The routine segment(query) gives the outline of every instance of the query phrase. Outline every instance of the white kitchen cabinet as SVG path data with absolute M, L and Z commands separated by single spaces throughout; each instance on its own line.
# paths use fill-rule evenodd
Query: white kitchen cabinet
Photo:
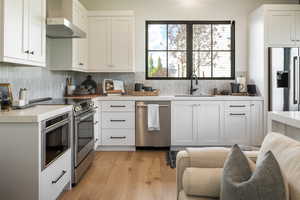
M 89 71 L 94 72 L 135 72 L 134 63 L 135 50 L 134 41 L 135 41 L 134 34 L 134 17 L 132 12 L 126 13 L 126 14 L 111 12 L 91 12 L 89 15 L 89 56 Z
M 196 117 L 195 118 L 196 113 L 195 106 L 196 108 L 198 102 L 188 101 L 175 101 L 177 102 L 172 102 L 171 129 L 171 142 L 173 146 L 195 145 L 197 144 L 197 134 L 195 129 L 198 127 L 194 124 L 197 124 Z
M 194 116 L 196 119 L 197 124 L 196 122 L 197 129 L 196 127 L 197 135 L 197 145 L 216 145 L 221 143 L 220 139 L 223 131 L 223 123 L 224 109 L 223 102 L 220 102 L 208 101 L 206 102 L 202 102 L 195 107 L 196 111 Z
M 70 189 L 70 182 L 72 174 L 71 169 L 72 158 L 71 153 L 71 149 L 69 149 L 60 157 L 56 160 L 47 168 L 41 173 L 41 180 L 40 199 L 43 200 L 53 200 L 58 198 L 63 189 L 67 184 Z M 59 180 L 57 181 L 54 183 L 55 180 Z
M 249 133 L 250 125 L 250 105 L 248 101 L 242 102 L 229 102 L 225 104 L 225 112 L 224 121 L 225 119 L 224 125 L 225 125 L 224 129 L 224 133 L 222 137 L 223 142 L 226 144 L 231 145 L 236 144 L 240 144 L 244 145 L 251 144 L 250 131 Z
M 110 151 L 135 151 L 135 101 L 99 101 L 98 103 L 101 108 L 100 130 L 101 134 L 101 145 L 98 146 L 97 150 Z
M 185 146 L 230 145 L 236 144 L 247 145 L 260 146 L 263 138 L 263 106 L 262 101 L 172 101 L 172 128 L 171 135 L 172 146 Z
M 49 45 L 48 52 L 48 65 L 51 70 L 60 71 L 80 71 L 84 72 L 87 71 L 88 65 L 88 24 L 87 11 L 83 5 L 77 0 L 67 1 L 68 5 L 73 9 L 70 11 L 65 13 L 65 17 L 71 21 L 86 33 L 86 38 L 62 39 L 47 39 L 47 45 Z M 55 12 L 49 16 L 56 17 Z M 69 5 L 71 2 L 73 4 Z
M 268 31 L 267 30 L 268 37 L 268 41 L 269 45 L 280 46 L 280 45 L 289 46 L 294 46 L 296 43 L 296 33 L 295 12 L 291 11 L 269 11 L 268 16 L 268 27 L 267 25 Z
M 89 42 L 88 46 L 89 62 L 89 70 L 92 71 L 96 71 L 100 69 L 104 71 L 109 69 L 109 65 L 111 60 L 110 55 L 111 49 L 110 51 L 111 46 L 109 42 L 110 40 L 111 42 L 111 36 L 109 32 L 110 28 L 110 18 L 104 17 L 89 17 Z
M 296 11 L 295 18 L 295 39 L 297 43 L 298 48 L 300 45 L 300 11 L 298 11 L 297 13 Z
M 46 4 L 45 0 L 24 0 L 22 4 L 17 0 L 3 0 L 1 3 L 1 14 L 0 18 L 1 22 L 0 39 L 0 54 L 1 52 L 0 59 L 1 62 L 7 62 L 21 64 L 36 66 L 45 66 L 46 58 Z
M 263 123 L 263 104 L 260 102 L 256 101 L 252 101 L 251 103 L 250 101 L 250 135 L 253 147 L 254 146 L 260 146 L 262 143 L 264 138 Z

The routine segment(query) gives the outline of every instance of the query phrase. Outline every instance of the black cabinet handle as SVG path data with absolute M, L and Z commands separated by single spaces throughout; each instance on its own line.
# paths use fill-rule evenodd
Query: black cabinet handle
M 126 122 L 126 120 L 109 120 L 112 122 Z
M 28 50 L 24 51 L 24 53 L 29 54 L 29 52 L 31 51 Z
M 230 113 L 231 116 L 245 116 L 247 114 L 243 113 Z
M 123 105 L 112 105 L 109 107 L 114 108 L 125 108 L 127 106 Z
M 111 135 L 110 139 L 126 139 L 126 137 L 125 136 L 121 137 L 112 137 Z
M 231 108 L 237 108 L 246 107 L 246 105 L 230 105 Z
M 97 121 L 93 123 L 95 124 L 93 125 L 97 125 L 99 122 L 99 121 Z
M 31 51 L 30 54 L 33 55 L 34 55 L 34 51 Z
M 80 66 L 83 66 L 85 64 L 83 63 L 79 63 Z
M 61 174 L 56 180 L 52 181 L 52 184 L 56 184 L 66 173 L 68 171 L 64 170 L 63 170 Z

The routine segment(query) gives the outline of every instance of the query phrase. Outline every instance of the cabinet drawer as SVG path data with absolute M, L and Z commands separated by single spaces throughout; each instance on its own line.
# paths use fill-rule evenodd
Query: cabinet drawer
M 248 112 L 250 108 L 250 102 L 248 101 L 234 101 L 232 102 L 227 102 L 225 105 L 225 111 L 234 112 Z
M 131 146 L 135 145 L 135 130 L 133 129 L 103 129 L 102 134 L 102 145 L 111 146 Z
M 105 101 L 103 102 L 102 103 L 102 111 L 114 111 L 119 112 L 134 111 L 135 109 L 135 105 L 134 101 Z
M 42 170 L 41 181 L 41 199 L 46 200 L 52 200 L 57 198 L 58 197 L 65 187 L 67 183 L 71 182 L 71 150 L 69 149 L 68 151 L 57 160 L 49 166 L 43 171 Z
M 107 129 L 111 128 L 116 129 L 129 129 L 134 128 L 135 123 L 135 119 L 134 112 L 103 112 L 102 115 L 102 128 L 107 128 Z

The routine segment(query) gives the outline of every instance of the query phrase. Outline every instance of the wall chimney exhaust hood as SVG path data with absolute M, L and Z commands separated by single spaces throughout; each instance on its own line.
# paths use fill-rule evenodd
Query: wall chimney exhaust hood
M 47 0 L 47 18 L 46 33 L 47 37 L 52 38 L 58 38 L 56 39 L 63 38 L 86 38 L 86 33 L 81 28 L 76 25 L 75 26 L 74 20 L 76 17 L 77 12 L 78 12 L 76 8 L 76 1 L 70 0 Z
M 65 18 L 47 18 L 47 29 L 46 33 L 47 37 L 52 38 L 58 39 L 61 38 L 61 39 L 68 38 L 86 38 L 86 33 L 78 27 Z

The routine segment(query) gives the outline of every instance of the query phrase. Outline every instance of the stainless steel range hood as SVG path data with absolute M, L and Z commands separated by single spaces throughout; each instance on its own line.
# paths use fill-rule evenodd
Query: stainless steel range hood
M 84 38 L 86 37 L 86 33 L 78 27 L 76 26 L 67 19 L 65 18 L 48 18 L 47 21 L 47 29 L 46 33 L 47 37 L 52 38 L 58 39 L 60 38 L 64 39 L 65 38 Z

